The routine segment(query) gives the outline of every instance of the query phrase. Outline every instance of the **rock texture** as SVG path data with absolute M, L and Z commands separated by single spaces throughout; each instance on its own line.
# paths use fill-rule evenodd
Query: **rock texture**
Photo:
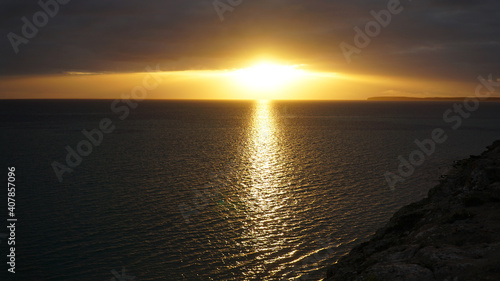
M 404 207 L 397 211 L 386 226 L 378 230 L 371 240 L 357 246 L 328 269 L 326 281 L 393 281 L 397 280 L 406 281 L 424 281 L 500 280 L 500 141 L 496 141 L 481 155 L 457 162 L 451 172 L 442 178 L 439 185 L 430 190 L 427 198 Z

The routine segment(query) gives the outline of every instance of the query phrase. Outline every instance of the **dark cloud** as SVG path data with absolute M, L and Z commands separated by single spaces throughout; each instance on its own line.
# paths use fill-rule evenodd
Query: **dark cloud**
M 231 12 L 224 13 L 225 20 L 221 23 L 211 0 L 132 1 L 128 0 L 94 1 L 73 0 L 61 6 L 58 14 L 50 20 L 28 44 L 19 46 L 20 52 L 16 55 L 7 37 L 10 31 L 21 35 L 22 17 L 32 18 L 33 14 L 40 9 L 36 1 L 3 1 L 0 5 L 0 32 L 2 36 L 0 43 L 0 75 L 59 73 L 70 71 L 95 72 L 122 72 L 141 71 L 146 64 L 161 63 L 166 69 L 229 68 L 237 66 L 241 59 L 267 54 L 291 61 L 310 64 L 322 69 L 418 76 L 438 76 L 461 79 L 489 72 L 498 72 L 500 36 L 500 2 L 491 0 L 475 1 L 457 0 L 421 1 L 400 1 L 405 9 L 398 15 L 394 15 L 391 24 L 349 65 L 338 47 L 342 41 L 352 44 L 355 26 L 363 27 L 365 23 L 371 20 L 370 11 L 384 9 L 389 1 L 378 1 L 276 0 L 245 0 Z

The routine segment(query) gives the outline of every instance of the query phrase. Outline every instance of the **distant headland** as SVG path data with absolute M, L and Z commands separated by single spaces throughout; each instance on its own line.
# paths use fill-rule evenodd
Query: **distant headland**
M 377 96 L 375 97 L 371 97 L 366 100 L 371 101 L 462 101 L 470 97 L 417 97 L 395 96 Z M 490 97 L 486 99 L 483 100 L 486 101 L 495 101 L 500 102 L 500 97 Z

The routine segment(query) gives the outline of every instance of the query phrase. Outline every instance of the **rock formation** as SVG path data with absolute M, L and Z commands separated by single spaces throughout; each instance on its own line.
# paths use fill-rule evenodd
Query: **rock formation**
M 327 270 L 327 281 L 397 281 L 425 281 L 500 280 L 500 141 L 496 141 L 481 156 L 472 156 L 468 159 L 456 162 L 453 169 L 441 179 L 440 184 L 430 190 L 427 198 L 404 207 L 397 211 L 385 227 L 379 229 L 370 241 L 361 244 L 352 249 L 350 253 L 341 258 Z

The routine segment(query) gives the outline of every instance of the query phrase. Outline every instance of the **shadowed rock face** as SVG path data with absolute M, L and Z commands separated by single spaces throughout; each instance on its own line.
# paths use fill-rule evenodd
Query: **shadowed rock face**
M 357 246 L 328 269 L 326 281 L 397 281 L 423 281 L 446 280 L 451 281 L 474 280 L 500 280 L 500 141 L 496 141 L 481 155 L 457 162 L 452 171 L 441 180 L 440 184 L 430 190 L 427 198 L 404 207 L 397 211 L 386 226 L 378 230 L 371 240 Z

